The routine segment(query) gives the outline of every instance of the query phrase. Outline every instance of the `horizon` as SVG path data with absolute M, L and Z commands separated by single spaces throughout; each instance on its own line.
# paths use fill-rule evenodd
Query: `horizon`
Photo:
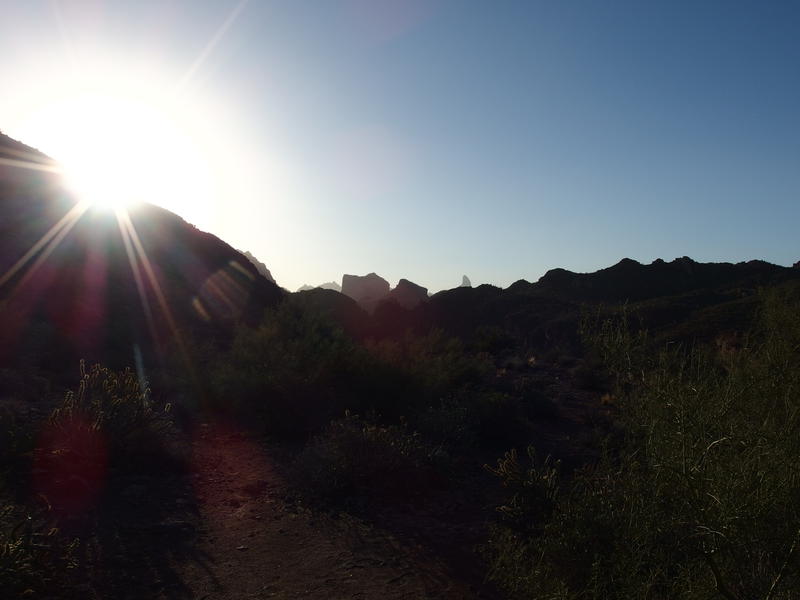
M 435 291 L 457 287 L 461 277 L 505 288 L 517 280 L 536 281 L 552 267 L 590 273 L 627 257 L 644 264 L 688 255 L 699 262 L 740 262 L 757 259 L 788 267 L 797 260 L 796 224 L 799 218 L 800 84 L 795 76 L 800 44 L 794 34 L 800 13 L 795 4 L 667 3 L 643 7 L 629 1 L 601 7 L 587 3 L 554 6 L 518 2 L 499 7 L 447 1 L 372 2 L 342 1 L 314 7 L 246 1 L 235 3 L 191 2 L 32 2 L 10 8 L 0 27 L 0 49 L 19 59 L 0 68 L 9 90 L 0 101 L 0 130 L 67 163 L 77 138 L 104 124 L 96 139 L 114 144 L 117 127 L 153 154 L 113 154 L 111 163 L 89 164 L 88 175 L 130 180 L 129 169 L 140 161 L 155 177 L 135 193 L 162 195 L 153 201 L 265 263 L 279 285 L 291 290 L 373 271 L 394 285 L 402 277 Z M 80 104 L 115 93 L 116 104 Z

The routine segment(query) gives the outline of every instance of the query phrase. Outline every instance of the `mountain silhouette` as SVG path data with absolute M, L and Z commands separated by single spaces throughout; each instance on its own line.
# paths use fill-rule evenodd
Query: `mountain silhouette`
M 144 204 L 117 218 L 112 211 L 83 207 L 63 186 L 57 174 L 52 172 L 55 163 L 39 152 L 3 135 L 0 143 L 0 193 L 0 365 L 25 365 L 62 364 L 71 373 L 79 357 L 116 366 L 171 359 L 185 339 L 212 339 L 239 322 L 257 322 L 264 307 L 277 304 L 285 294 L 273 282 L 264 277 L 248 258 L 212 234 L 200 231 L 175 214 L 154 205 Z
M 378 338 L 439 329 L 468 341 L 503 335 L 526 347 L 543 349 L 561 344 L 574 348 L 578 341 L 578 323 L 587 306 L 594 311 L 627 304 L 656 333 L 678 339 L 708 336 L 724 330 L 743 330 L 754 317 L 758 290 L 800 280 L 800 270 L 756 260 L 738 263 L 701 263 L 684 256 L 668 262 L 658 259 L 647 265 L 627 258 L 590 274 L 556 268 L 533 283 L 521 279 L 505 289 L 489 285 L 459 287 L 428 296 L 427 289 L 402 278 L 395 289 L 374 272 L 364 276 L 344 275 L 340 294 L 335 283 L 288 295 L 273 282 L 267 266 L 161 207 L 145 204 L 117 217 L 110 211 L 82 207 L 60 182 L 57 164 L 38 151 L 0 133 L 0 366 L 62 365 L 71 373 L 78 358 L 103 361 L 111 367 L 172 360 L 188 346 L 228 339 L 237 323 L 257 324 L 264 310 L 286 299 L 340 323 L 354 338 Z
M 316 286 L 312 286 L 307 284 L 302 285 L 301 287 L 297 289 L 298 292 L 302 291 L 306 291 L 314 289 L 324 289 L 336 291 L 341 293 L 341 285 L 335 282 L 331 281 Z
M 428 301 L 428 289 L 418 285 L 406 279 L 400 279 L 397 286 L 388 293 L 385 298 L 388 301 L 393 301 L 404 308 L 409 309 L 414 308 L 423 303 Z
M 276 282 L 270 271 L 263 262 L 259 260 L 252 254 L 248 250 L 241 253 L 255 266 L 257 270 L 264 278 L 273 283 L 277 283 Z
M 363 276 L 344 274 L 342 280 L 342 288 L 341 293 L 353 299 L 368 311 L 373 311 L 379 302 L 389 294 L 390 288 L 389 282 L 384 279 L 373 272 Z
M 677 295 L 696 290 L 735 285 L 750 287 L 772 283 L 785 276 L 787 268 L 756 260 L 743 263 L 699 263 L 686 256 L 668 262 L 658 259 L 648 266 L 627 258 L 612 266 L 592 273 L 581 274 L 561 269 L 554 269 L 547 272 L 536 285 L 538 292 L 574 300 L 595 301 L 617 303 L 628 301 L 639 301 L 657 297 Z

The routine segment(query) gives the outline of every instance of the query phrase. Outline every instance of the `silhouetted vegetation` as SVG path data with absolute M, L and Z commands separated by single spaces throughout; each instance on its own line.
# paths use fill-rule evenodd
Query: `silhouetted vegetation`
M 326 429 L 312 440 L 300 455 L 294 465 L 301 485 L 312 498 L 329 502 L 339 502 L 356 499 L 379 498 L 395 502 L 411 495 L 428 492 L 442 476 L 436 473 L 437 462 L 441 459 L 436 450 L 421 440 L 418 434 L 410 432 L 406 424 L 383 426 L 374 424 L 348 413 L 343 418 L 332 421 Z
M 797 301 L 768 294 L 762 302 L 761 325 L 737 350 L 721 352 L 710 346 L 657 345 L 645 332 L 633 330 L 622 320 L 605 320 L 593 332 L 591 340 L 612 376 L 625 436 L 621 443 L 605 447 L 602 459 L 567 477 L 560 477 L 557 465 L 531 457 L 524 465 L 514 452 L 507 454 L 494 471 L 511 493 L 489 547 L 493 576 L 511 592 L 522 597 L 552 598 L 719 597 L 728 599 L 793 597 L 800 582 L 800 517 L 798 513 L 800 437 L 800 321 Z
M 178 597 L 184 592 L 171 569 L 192 554 L 212 484 L 232 488 L 217 518 L 245 517 L 240 505 L 289 512 L 297 500 L 311 511 L 356 516 L 448 558 L 456 547 L 464 551 L 448 568 L 495 581 L 510 597 L 566 599 L 793 598 L 800 585 L 800 271 L 762 262 L 703 264 L 684 258 L 645 265 L 627 259 L 595 273 L 581 274 L 554 268 L 534 284 L 521 280 L 506 289 L 485 285 L 434 293 L 406 281 L 399 291 L 364 296 L 362 303 L 330 289 L 286 294 L 230 246 L 154 206 L 130 214 L 140 245 L 122 237 L 116 218 L 88 211 L 47 255 L 40 241 L 74 204 L 41 175 L 27 179 L 0 179 L 0 361 L 0 588 L 4 597 Z M 235 443 L 279 464 L 241 485 L 248 462 L 230 461 L 231 473 L 218 474 L 218 444 Z M 264 479 L 278 471 L 290 481 L 278 493 Z M 471 550 L 477 543 L 484 549 L 480 561 Z M 203 435 L 217 427 L 228 434 Z
M 56 525 L 55 520 L 47 508 L 37 508 L 28 513 L 22 512 L 9 504 L 0 513 L 0 587 L 3 591 L 4 596 L 9 598 L 40 597 L 48 595 L 54 590 L 65 587 L 71 583 L 70 578 L 77 566 L 76 554 L 77 540 L 70 540 L 61 535 Z

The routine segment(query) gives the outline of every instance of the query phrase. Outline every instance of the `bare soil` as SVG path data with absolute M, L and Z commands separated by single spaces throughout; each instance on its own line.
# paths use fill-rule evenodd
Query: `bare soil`
M 305 508 L 288 498 L 288 486 L 262 444 L 242 432 L 225 426 L 205 425 L 200 427 L 193 445 L 194 451 L 192 476 L 201 525 L 196 543 L 198 560 L 188 560 L 175 567 L 182 584 L 181 595 L 201 599 L 280 598 L 356 598 L 373 599 L 435 598 L 448 599 L 488 598 L 489 588 L 454 575 L 449 565 L 412 535 L 399 536 L 369 520 L 346 515 L 334 515 Z M 416 519 L 423 523 L 427 515 L 419 514 Z M 456 535 L 453 544 L 461 542 Z M 472 548 L 463 548 L 468 555 Z

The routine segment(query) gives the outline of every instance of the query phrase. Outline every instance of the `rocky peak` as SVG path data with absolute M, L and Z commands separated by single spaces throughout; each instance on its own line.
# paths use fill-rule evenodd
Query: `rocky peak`
M 370 311 L 374 309 L 378 302 L 384 298 L 389 294 L 390 288 L 389 282 L 373 272 L 363 276 L 344 274 L 342 280 L 342 293 L 352 298 L 366 309 Z
M 242 254 L 255 266 L 258 273 L 272 283 L 276 283 L 271 273 L 264 263 L 258 260 L 253 254 L 248 251 L 242 252 Z
M 428 292 L 427 288 L 418 285 L 406 279 L 400 279 L 397 286 L 389 293 L 388 298 L 396 302 L 405 308 L 411 309 L 428 300 Z

